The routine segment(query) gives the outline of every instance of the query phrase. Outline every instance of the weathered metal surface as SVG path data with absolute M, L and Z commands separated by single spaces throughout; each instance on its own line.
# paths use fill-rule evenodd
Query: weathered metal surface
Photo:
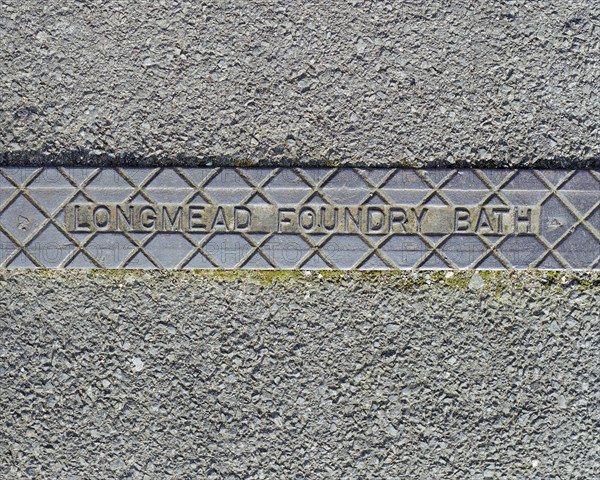
M 46 268 L 273 269 L 524 269 L 600 269 L 600 171 L 594 170 L 434 170 L 336 168 L 101 168 L 0 168 L 0 268 Z

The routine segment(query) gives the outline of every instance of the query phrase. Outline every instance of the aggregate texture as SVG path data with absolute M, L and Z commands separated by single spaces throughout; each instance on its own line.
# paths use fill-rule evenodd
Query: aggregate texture
M 435 1 L 220 1 L 216 2 L 88 0 L 0 0 L 0 159 L 1 163 L 132 164 L 147 161 L 163 165 L 235 164 L 288 165 L 325 164 L 431 166 L 591 166 L 600 164 L 600 10 L 597 2 L 587 0 Z
M 291 479 L 328 478 L 361 479 L 600 479 L 599 409 L 600 275 L 596 273 L 519 273 L 477 274 L 343 273 L 73 272 L 43 271 L 3 271 L 0 282 L 0 478 L 121 479 Z

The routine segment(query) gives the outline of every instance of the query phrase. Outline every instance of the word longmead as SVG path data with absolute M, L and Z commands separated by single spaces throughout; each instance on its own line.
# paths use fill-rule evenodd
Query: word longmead
M 392 206 L 330 206 L 308 205 L 297 208 L 284 208 L 272 206 L 221 206 L 192 204 L 180 205 L 114 204 L 70 204 L 66 210 L 66 225 L 68 230 L 74 232 L 180 232 L 195 233 L 208 232 L 297 233 L 386 234 L 418 233 L 429 234 L 460 233 L 502 234 L 539 232 L 539 207 L 512 207 L 500 206 L 478 207 L 420 207 L 396 205 Z

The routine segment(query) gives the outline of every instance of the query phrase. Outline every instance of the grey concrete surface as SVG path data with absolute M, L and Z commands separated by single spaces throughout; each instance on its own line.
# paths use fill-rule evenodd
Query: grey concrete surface
M 121 479 L 300 479 L 324 478 L 367 479 L 598 479 L 600 474 L 599 420 L 600 275 L 508 273 L 490 275 L 338 274 L 323 278 L 316 274 L 102 273 L 4 272 L 0 276 L 0 478 Z
M 109 1 L 1 0 L 0 5 L 0 161 L 79 163 L 115 162 L 177 164 L 230 163 L 293 164 L 322 163 L 381 165 L 484 165 L 589 166 L 600 161 L 599 113 L 600 99 L 600 12 L 596 2 L 587 0 L 524 1 L 339 1 L 333 2 L 243 1 Z

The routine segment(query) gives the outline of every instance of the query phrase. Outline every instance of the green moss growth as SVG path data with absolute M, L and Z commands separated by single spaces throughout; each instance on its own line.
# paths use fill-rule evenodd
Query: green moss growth
M 338 279 L 346 274 L 346 272 L 345 271 L 335 270 L 322 270 L 317 273 L 320 275 L 324 278 L 334 279 Z
M 470 276 L 462 274 L 456 274 L 446 280 L 446 284 L 452 287 L 462 289 L 468 288 L 471 280 Z
M 92 269 L 88 270 L 81 270 L 89 276 L 102 276 L 112 278 L 122 278 L 128 275 L 133 275 L 140 274 L 146 272 L 145 270 L 133 270 L 111 269 Z
M 330 168 L 334 168 L 339 166 L 339 162 L 335 160 L 328 160 L 321 162 L 321 164 L 324 167 Z
M 559 285 L 562 283 L 562 279 L 564 275 L 564 272 L 558 271 L 547 271 L 543 272 L 539 272 L 540 276 L 544 278 L 548 284 L 553 285 Z
M 279 282 L 296 281 L 304 277 L 303 273 L 301 271 L 293 270 L 267 270 L 263 271 L 254 271 L 253 273 L 260 283 L 264 285 L 267 284 L 267 285 L 275 282 Z
M 38 269 L 34 270 L 35 274 L 42 277 L 51 277 L 55 276 L 58 271 L 59 270 L 51 269 L 47 269 L 43 268 L 45 269 Z
M 37 269 L 27 273 L 53 279 L 66 274 L 109 279 L 116 281 L 130 281 L 141 275 L 174 276 L 183 281 L 194 281 L 194 277 L 217 281 L 238 282 L 252 282 L 262 286 L 267 286 L 279 283 L 320 281 L 335 284 L 341 284 L 346 281 L 367 282 L 381 282 L 390 287 L 402 290 L 427 288 L 433 284 L 443 285 L 453 289 L 464 290 L 468 289 L 472 278 L 475 273 L 484 279 L 484 290 L 493 293 L 496 298 L 500 298 L 507 289 L 521 289 L 531 286 L 536 288 L 563 289 L 566 285 L 577 286 L 583 292 L 600 287 L 600 274 L 595 272 L 541 271 L 537 270 L 523 271 L 441 271 L 415 272 L 398 270 L 380 271 L 357 271 L 325 270 L 308 272 L 295 270 L 194 270 L 176 271 L 100 269 L 83 270 Z
M 237 167 L 250 167 L 255 166 L 255 163 L 248 159 L 244 159 L 242 160 L 237 160 L 234 162 L 234 166 Z
M 497 281 L 503 279 L 506 275 L 504 271 L 492 270 L 486 271 L 488 270 L 484 270 L 482 271 L 478 271 L 477 273 L 486 281 Z
M 248 273 L 243 271 L 223 270 L 209 270 L 195 269 L 190 271 L 193 275 L 216 279 L 220 280 L 233 281 L 237 280 L 241 278 L 243 274 Z
M 542 285 L 553 287 L 554 286 L 562 288 L 567 284 L 575 282 L 580 289 L 583 290 L 600 286 L 600 274 L 593 272 L 586 273 L 580 272 L 574 275 L 566 271 L 554 270 L 556 271 L 534 271 L 541 281 Z
M 220 280 L 229 281 L 252 281 L 263 285 L 267 285 L 276 282 L 296 281 L 302 278 L 304 274 L 300 271 L 288 270 L 192 270 L 188 273 L 198 276 Z

